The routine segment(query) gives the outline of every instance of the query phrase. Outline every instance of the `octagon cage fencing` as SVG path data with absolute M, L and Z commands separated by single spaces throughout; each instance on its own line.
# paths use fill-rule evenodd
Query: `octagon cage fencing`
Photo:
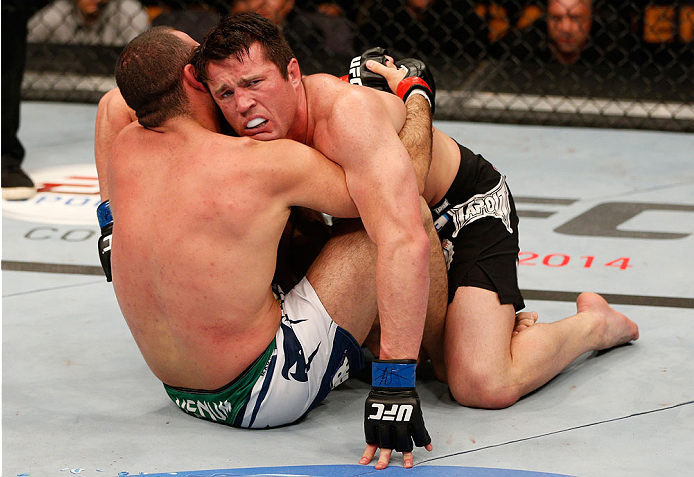
M 27 62 L 23 82 L 23 99 L 94 102 L 115 85 L 113 74 L 115 62 L 123 46 L 137 34 L 152 25 L 169 25 L 186 32 L 199 41 L 223 14 L 254 10 L 280 24 L 305 74 L 323 72 L 345 75 L 352 57 L 373 46 L 384 46 L 394 58 L 417 57 L 429 64 L 437 83 L 437 119 L 577 126 L 694 131 L 694 1 L 552 0 L 545 2 L 518 0 L 491 2 L 468 0 L 363 0 L 357 3 L 338 0 L 212 0 L 205 2 L 185 0 L 53 0 L 32 16 L 28 24 Z M 96 5 L 91 12 L 82 13 L 80 4 Z

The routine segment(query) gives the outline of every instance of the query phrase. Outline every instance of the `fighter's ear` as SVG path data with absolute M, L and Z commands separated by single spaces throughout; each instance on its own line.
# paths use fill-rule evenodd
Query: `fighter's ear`
M 287 67 L 288 79 L 291 83 L 295 85 L 301 82 L 302 78 L 300 67 L 297 58 L 292 58 L 289 63 Z
M 203 92 L 207 93 L 208 91 L 204 84 L 198 81 L 195 77 L 195 71 L 193 65 L 189 63 L 184 68 L 184 81 L 188 82 L 192 87 Z

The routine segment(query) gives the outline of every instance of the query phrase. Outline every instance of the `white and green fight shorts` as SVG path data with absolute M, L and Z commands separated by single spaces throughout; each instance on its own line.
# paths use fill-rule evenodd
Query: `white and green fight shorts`
M 275 293 L 282 310 L 281 323 L 273 341 L 259 358 L 231 383 L 218 390 L 211 391 L 195 390 L 164 385 L 169 396 L 184 412 L 199 418 L 236 427 L 251 428 L 265 428 L 285 425 L 296 421 L 322 401 L 333 388 L 346 380 L 351 372 L 356 372 L 363 368 L 363 355 L 360 345 L 349 332 L 339 326 L 331 319 L 308 280 L 305 278 L 286 295 L 276 286 Z

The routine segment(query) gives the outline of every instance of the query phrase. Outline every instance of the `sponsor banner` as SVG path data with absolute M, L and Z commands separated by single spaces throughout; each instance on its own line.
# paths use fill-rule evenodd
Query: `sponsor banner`
M 96 214 L 96 207 L 100 204 L 99 187 L 95 164 L 78 164 L 43 169 L 30 173 L 38 191 L 36 195 L 30 199 L 21 201 L 2 201 L 2 209 L 4 217 L 37 223 L 57 224 L 98 225 Z

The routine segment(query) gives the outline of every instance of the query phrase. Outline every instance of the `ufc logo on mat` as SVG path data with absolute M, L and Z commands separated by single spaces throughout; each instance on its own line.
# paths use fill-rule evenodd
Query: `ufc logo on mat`
M 375 413 L 367 417 L 370 419 L 388 421 L 395 421 L 400 422 L 402 421 L 409 422 L 413 411 L 413 405 L 405 404 L 401 405 L 393 404 L 389 410 L 385 411 L 385 405 L 381 403 L 372 403 L 372 407 L 375 408 Z

